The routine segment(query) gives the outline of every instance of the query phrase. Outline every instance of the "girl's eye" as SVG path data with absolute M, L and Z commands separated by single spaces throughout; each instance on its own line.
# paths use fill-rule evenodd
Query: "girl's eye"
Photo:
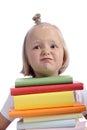
M 56 45 L 51 45 L 51 48 L 58 48 L 58 46 Z
M 42 48 L 38 45 L 33 48 L 34 49 L 38 49 Z

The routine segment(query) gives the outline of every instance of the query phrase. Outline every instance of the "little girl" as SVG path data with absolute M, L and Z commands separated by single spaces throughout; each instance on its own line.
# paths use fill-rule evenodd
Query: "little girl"
M 35 25 L 28 31 L 25 37 L 23 47 L 23 67 L 21 72 L 26 76 L 38 77 L 57 76 L 64 72 L 67 67 L 69 63 L 69 57 L 68 50 L 61 32 L 58 27 L 49 23 L 41 22 L 41 19 L 40 14 L 36 14 L 33 18 L 34 22 L 35 20 Z M 0 130 L 5 130 L 14 119 L 9 117 L 8 112 L 10 108 L 13 108 L 13 98 L 9 95 L 0 113 Z M 86 90 L 80 91 L 75 91 L 75 100 L 84 103 L 87 107 L 87 92 Z M 87 118 L 86 113 L 87 115 L 87 111 L 86 110 L 83 114 L 85 118 Z

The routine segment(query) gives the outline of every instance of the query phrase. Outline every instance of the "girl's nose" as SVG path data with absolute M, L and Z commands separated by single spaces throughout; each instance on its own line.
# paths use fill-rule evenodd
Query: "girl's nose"
M 50 54 L 49 50 L 43 49 L 42 51 L 42 55 L 46 55 L 45 56 Z

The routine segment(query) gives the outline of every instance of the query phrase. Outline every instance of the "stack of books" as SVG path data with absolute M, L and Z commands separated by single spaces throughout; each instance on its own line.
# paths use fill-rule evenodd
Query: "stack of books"
M 26 129 L 26 130 L 31 129 L 41 129 L 64 130 L 85 130 L 85 122 L 78 122 L 78 119 L 82 117 L 82 112 L 86 110 L 86 109 L 85 105 L 79 102 L 76 102 L 74 98 L 74 91 L 77 90 L 82 90 L 83 88 L 83 83 L 79 82 L 73 82 L 73 78 L 71 76 L 67 75 L 62 75 L 57 77 L 53 77 L 33 78 L 22 78 L 16 79 L 15 84 L 15 88 L 11 88 L 11 95 L 13 96 L 14 100 L 14 108 L 11 108 L 9 111 L 9 116 L 19 118 L 17 117 L 22 117 L 22 120 L 18 121 L 17 124 L 17 130 L 21 130 Z

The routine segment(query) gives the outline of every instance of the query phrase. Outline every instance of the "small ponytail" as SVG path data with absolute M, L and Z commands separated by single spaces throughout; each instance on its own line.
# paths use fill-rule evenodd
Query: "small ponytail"
M 34 20 L 36 25 L 41 23 L 41 16 L 38 12 L 38 14 L 34 14 L 36 15 L 31 19 Z

